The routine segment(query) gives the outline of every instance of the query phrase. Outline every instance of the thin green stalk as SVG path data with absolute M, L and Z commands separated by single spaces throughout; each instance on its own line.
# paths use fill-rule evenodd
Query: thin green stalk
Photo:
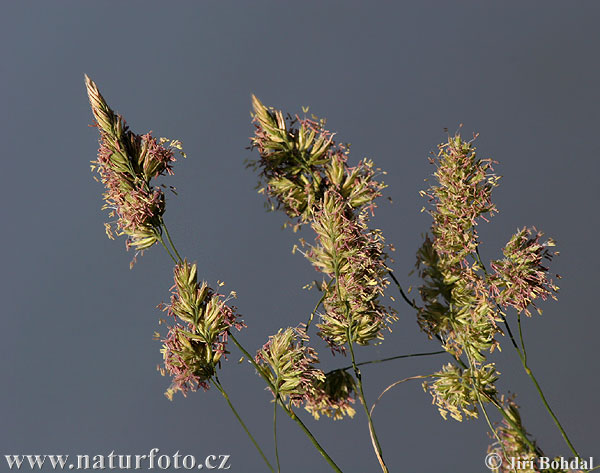
M 534 384 L 543 404 L 555 423 L 566 443 L 576 458 L 581 458 L 558 419 L 551 408 L 536 378 L 528 365 L 521 324 L 520 315 L 519 313 L 518 318 L 519 332 L 521 343 L 521 349 L 517 344 L 507 319 L 502 311 L 500 311 L 501 316 L 513 345 L 516 349 L 524 369 L 526 373 L 530 378 Z M 488 276 L 487 270 L 480 256 L 478 246 L 476 252 L 477 259 L 483 270 L 486 276 Z
M 432 352 L 416 353 L 403 355 L 399 355 L 380 359 L 372 360 L 356 363 L 356 366 L 364 366 L 364 365 L 380 363 L 394 360 L 413 357 L 417 357 L 434 355 L 447 353 L 444 349 L 439 351 Z M 348 366 L 331 371 L 343 370 L 346 371 L 355 367 L 352 365 L 348 365 Z
M 390 473 L 384 461 L 382 453 L 382 449 L 377 436 L 369 409 L 365 398 L 360 370 L 356 364 L 352 338 L 350 331 L 350 327 L 348 327 L 348 344 L 350 349 L 352 364 L 357 381 L 359 392 L 360 401 L 364 408 L 368 421 L 370 434 L 374 449 L 382 470 L 385 473 Z
M 338 473 L 342 473 L 342 471 L 319 443 L 306 426 L 290 408 L 283 403 L 280 398 L 281 406 L 289 417 L 297 423 L 309 439 L 314 446 L 324 458 L 334 471 Z M 239 342 L 232 332 L 228 335 L 242 353 L 254 367 L 259 375 L 263 378 L 271 390 L 275 393 L 275 388 L 273 384 L 253 358 L 243 346 Z
M 520 321 L 520 317 L 518 318 L 520 338 L 521 338 L 522 348 L 519 347 L 515 340 L 507 319 L 502 312 L 501 316 L 509 334 L 509 336 L 518 354 L 525 372 L 532 381 L 546 409 L 552 418 L 555 424 L 559 430 L 563 438 L 571 451 L 577 458 L 581 458 L 568 436 L 557 417 L 550 406 L 535 376 L 532 371 L 528 366 L 525 348 L 523 341 L 522 329 Z
M 516 341 L 509 324 L 504 313 L 498 307 L 500 315 L 507 329 L 507 332 L 513 346 L 517 351 L 519 355 L 519 357 L 521 357 L 521 353 L 520 348 Z
M 274 409 L 273 416 L 273 430 L 274 442 L 275 452 L 277 467 L 277 472 L 280 473 L 280 462 L 278 449 L 277 428 L 277 408 L 278 404 L 277 399 L 279 399 L 279 393 L 278 388 L 276 388 L 275 395 Z
M 161 216 L 160 222 L 161 220 L 162 227 L 163 227 L 168 240 L 173 250 L 179 261 L 180 262 L 184 261 L 183 260 L 183 259 L 178 252 L 169 233 L 167 226 L 162 217 Z
M 526 349 L 525 347 L 523 334 L 521 320 L 521 315 L 520 311 L 517 315 L 518 326 L 521 345 L 521 346 L 523 353 L 523 358 L 526 364 L 527 360 L 527 356 Z
M 327 295 L 327 291 L 331 285 L 331 281 L 330 280 L 326 288 L 323 292 L 321 297 L 311 313 L 307 322 L 306 327 L 306 332 L 308 332 L 308 330 L 311 324 L 318 309 L 326 297 Z
M 320 445 L 316 439 L 300 418 L 296 415 L 294 411 L 284 404 L 280 398 L 281 405 L 282 407 L 290 417 L 293 420 L 297 423 L 313 444 L 330 465 L 335 472 L 339 473 L 343 473 L 342 471 L 329 456 L 325 451 Z
M 543 403 L 550 414 L 561 433 L 565 441 L 574 455 L 581 460 L 581 457 L 571 442 L 567 434 L 563 428 L 561 424 L 548 403 L 544 394 L 537 380 L 530 369 L 524 361 L 523 363 L 524 369 L 533 382 L 541 398 Z
M 262 450 L 253 436 L 241 418 L 237 411 L 234 407 L 228 395 L 220 382 L 216 376 L 213 380 L 214 384 L 221 393 L 227 402 L 230 408 L 234 414 L 240 424 L 254 445 L 268 467 L 271 471 L 271 472 L 275 473 L 275 471 Z
M 164 240 L 161 235 L 157 235 L 158 240 L 163 246 L 166 251 L 175 264 L 179 263 L 178 262 L 173 255 L 165 243 Z

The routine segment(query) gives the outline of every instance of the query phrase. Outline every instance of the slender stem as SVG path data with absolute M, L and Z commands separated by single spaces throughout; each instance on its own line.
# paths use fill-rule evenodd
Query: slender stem
M 420 309 L 416 304 L 415 302 L 410 300 L 404 291 L 402 287 L 390 268 L 388 268 L 387 267 L 388 273 L 396 285 L 403 299 L 413 308 L 417 310 L 421 310 Z
M 332 468 L 332 469 L 338 473 L 343 473 L 342 471 L 329 456 L 325 451 L 320 445 L 316 439 L 310 431 L 302 421 L 295 413 L 292 409 L 285 405 L 286 404 L 281 403 L 282 407 L 290 417 L 293 420 L 297 423 L 313 444 L 329 464 Z
M 517 315 L 518 326 L 521 345 L 521 346 L 523 353 L 523 359 L 525 363 L 527 362 L 527 358 L 526 347 L 525 347 L 523 334 L 521 320 L 521 314 L 520 311 Z
M 262 450 L 253 436 L 250 432 L 238 413 L 234 407 L 230 399 L 222 385 L 217 377 L 215 375 L 214 383 L 217 388 L 221 393 L 227 402 L 232 411 L 240 424 L 254 445 L 266 464 L 270 470 L 274 473 L 275 471 Z
M 327 291 L 329 288 L 331 284 L 331 279 L 318 302 L 311 313 L 307 322 L 305 331 L 308 333 L 308 330 L 311 324 L 318 309 L 326 297 L 327 295 Z
M 433 375 L 420 375 L 408 377 L 395 382 L 388 386 L 384 390 L 373 404 L 370 409 L 370 414 L 372 415 L 375 408 L 386 392 L 398 385 L 411 380 L 422 379 L 436 376 L 432 374 Z
M 479 392 L 476 387 L 476 394 L 478 399 L 478 403 L 483 413 L 489 428 L 492 433 L 496 439 L 504 455 L 505 461 L 509 458 L 505 448 L 498 434 L 494 428 L 491 422 L 487 412 L 483 403 L 481 400 Z M 513 466 L 513 473 L 517 473 L 516 469 Z
M 279 393 L 277 387 L 275 393 L 275 398 L 273 416 L 273 429 L 274 443 L 276 460 L 277 468 L 277 472 L 280 473 L 280 462 L 278 449 L 277 428 L 277 408 L 278 404 L 277 399 L 279 399 Z
M 165 222 L 164 221 L 161 216 L 161 224 L 165 231 L 165 233 L 169 242 L 179 261 L 180 262 L 184 261 L 183 260 L 183 259 L 178 252 L 172 240 Z
M 516 349 L 525 372 L 532 381 L 546 409 L 552 418 L 555 424 L 559 430 L 563 438 L 571 451 L 577 458 L 581 458 L 568 436 L 557 417 L 551 408 L 535 376 L 532 371 L 528 366 L 525 348 L 523 341 L 522 330 L 519 316 L 518 320 L 520 336 L 521 337 L 522 349 L 520 349 L 515 340 L 506 317 L 501 313 L 504 322 L 510 337 Z
M 342 471 L 329 456 L 325 451 L 320 445 L 316 439 L 310 431 L 302 421 L 291 408 L 282 403 L 281 405 L 290 418 L 296 422 L 311 441 L 313 444 L 329 464 L 332 468 L 332 469 L 338 473 L 343 473 Z
M 499 308 L 501 316 L 506 327 L 513 345 L 516 349 L 524 369 L 526 373 L 530 378 L 534 384 L 539 395 L 546 409 L 554 421 L 562 436 L 568 446 L 572 452 L 577 458 L 581 458 L 569 438 L 557 417 L 551 408 L 539 384 L 532 371 L 529 367 L 527 361 L 526 349 L 524 344 L 520 316 L 520 312 L 518 315 L 518 320 L 519 332 L 521 343 L 521 348 L 518 346 L 510 328 L 510 326 L 504 314 Z M 487 270 L 480 256 L 478 246 L 475 253 L 480 264 L 486 276 L 488 276 Z
M 561 424 L 548 403 L 544 394 L 537 380 L 530 369 L 524 361 L 523 364 L 526 372 L 533 382 L 541 398 L 543 403 L 550 414 L 561 433 L 565 441 L 574 455 L 581 460 L 581 457 L 571 442 L 567 434 L 563 428 Z
M 356 363 L 352 339 L 350 331 L 350 327 L 348 327 L 348 344 L 350 349 L 352 364 L 357 381 L 359 392 L 360 401 L 364 408 L 368 421 L 370 434 L 374 449 L 382 470 L 384 473 L 388 473 L 389 471 L 384 461 L 382 453 L 382 449 L 377 436 L 373 423 L 371 413 L 368 408 L 364 393 L 361 373 Z
M 165 243 L 164 240 L 161 235 L 157 235 L 158 240 L 163 246 L 166 251 L 175 264 L 179 263 L 178 262 L 173 255 Z
M 281 406 L 289 417 L 296 422 L 307 436 L 311 442 L 332 468 L 332 469 L 338 473 L 342 473 L 342 471 L 331 458 L 315 438 L 310 431 L 294 412 L 280 400 Z M 234 343 L 254 367 L 259 375 L 263 378 L 271 390 L 275 393 L 275 388 L 273 384 L 253 358 L 248 352 L 240 343 L 232 333 L 228 335 Z
M 444 350 L 439 350 L 441 351 L 418 353 L 408 354 L 404 355 L 400 355 L 374 360 L 372 360 L 356 363 L 356 366 L 364 366 L 364 365 L 380 363 L 394 360 L 399 359 L 414 357 L 427 356 L 448 353 Z M 345 371 L 354 368 L 353 364 L 345 367 L 337 369 L 331 371 L 343 370 Z
M 502 319 L 507 329 L 508 334 L 512 344 L 519 354 L 519 357 L 521 357 L 521 351 L 519 347 L 513 334 L 507 319 L 504 313 L 499 308 L 499 312 Z

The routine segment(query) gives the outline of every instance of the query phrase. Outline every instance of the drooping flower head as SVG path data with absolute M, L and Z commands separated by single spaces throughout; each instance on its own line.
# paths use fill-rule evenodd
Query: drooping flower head
M 197 266 L 184 260 L 181 264 L 176 265 L 174 271 L 174 284 L 170 304 L 164 308 L 176 321 L 169 329 L 167 336 L 163 341 L 164 368 L 160 370 L 163 375 L 168 374 L 172 376 L 172 383 L 166 394 L 170 398 L 178 391 L 185 395 L 190 391 L 194 391 L 199 388 L 208 389 L 210 380 L 214 375 L 222 357 L 227 354 L 226 347 L 229 332 L 233 328 L 241 329 L 243 325 L 233 307 L 229 306 L 220 294 L 216 294 L 205 282 L 199 283 L 197 279 Z
M 168 145 L 164 146 L 169 140 L 162 138 L 157 141 L 151 134 L 137 135 L 130 130 L 121 116 L 114 113 L 100 93 L 95 83 L 86 76 L 86 86 L 92 110 L 100 136 L 100 146 L 97 160 L 93 162 L 92 169 L 97 171 L 105 189 L 104 197 L 105 203 L 103 208 L 110 210 L 109 217 L 117 219 L 105 224 L 107 235 L 113 239 L 113 229 L 119 235 L 123 234 L 127 236 L 127 246 L 142 251 L 153 245 L 159 240 L 161 233 L 161 221 L 165 208 L 165 196 L 161 189 L 151 184 L 152 179 L 165 174 L 172 174 L 172 164 L 175 160 L 174 150 L 181 150 L 181 142 L 171 140 Z

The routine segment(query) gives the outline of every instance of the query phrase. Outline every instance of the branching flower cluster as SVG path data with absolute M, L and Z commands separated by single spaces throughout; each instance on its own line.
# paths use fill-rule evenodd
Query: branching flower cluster
M 347 166 L 349 148 L 333 141 L 333 134 L 325 130 L 323 120 L 292 118 L 284 119 L 282 112 L 269 109 L 253 96 L 256 130 L 252 142 L 260 154 L 260 159 L 252 164 L 255 168 L 260 169 L 263 186 L 260 191 L 266 193 L 271 209 L 283 208 L 296 229 L 309 222 L 316 235 L 316 241 L 305 254 L 315 268 L 329 278 L 330 284 L 323 283 L 325 312 L 320 314 L 319 334 L 336 351 L 344 351 L 344 345 L 351 343 L 365 345 L 377 338 L 382 338 L 382 332 L 395 317 L 394 311 L 382 306 L 380 299 L 388 283 L 385 277 L 387 271 L 383 237 L 379 231 L 368 227 L 369 213 L 375 208 L 375 202 L 385 185 L 375 180 L 375 172 L 372 161 L 363 160 L 355 167 Z
M 495 338 L 499 317 L 494 303 L 490 299 L 485 277 L 480 274 L 481 267 L 478 251 L 479 242 L 476 227 L 480 220 L 485 220 L 497 210 L 491 200 L 491 193 L 499 178 L 492 173 L 491 161 L 478 159 L 472 142 L 466 142 L 458 134 L 439 146 L 438 156 L 431 161 L 437 166 L 434 175 L 436 183 L 421 194 L 428 197 L 433 207 L 429 212 L 433 220 L 430 237 L 426 237 L 423 245 L 417 253 L 417 264 L 423 283 L 419 289 L 424 305 L 419 312 L 418 319 L 421 328 L 431 337 L 438 337 L 442 342 L 443 347 L 458 360 L 464 353 L 468 361 L 468 369 L 464 370 L 458 366 L 446 367 L 439 374 L 438 382 L 429 385 L 431 393 L 443 416 L 448 412 L 457 420 L 462 420 L 461 411 L 471 417 L 477 417 L 477 405 L 481 400 L 481 383 L 470 380 L 486 379 L 490 390 L 496 377 L 493 364 L 483 364 L 486 359 L 485 352 L 492 351 L 497 345 Z
M 125 235 L 129 246 L 140 252 L 160 242 L 174 262 L 170 303 L 162 306 L 168 315 L 169 328 L 162 340 L 163 365 L 158 370 L 172 379 L 166 397 L 217 387 L 271 472 L 281 471 L 277 443 L 277 410 L 282 410 L 295 421 L 335 472 L 342 471 L 295 412 L 301 406 L 316 419 L 353 417 L 356 398 L 365 410 L 372 447 L 383 473 L 389 473 L 370 413 L 364 393 L 360 365 L 447 352 L 453 360 L 436 373 L 409 377 L 393 383 L 380 394 L 408 380 L 427 379 L 422 388 L 429 392 L 442 417 L 460 421 L 484 416 L 495 440 L 488 450 L 506 460 L 496 471 L 539 472 L 538 467 L 511 468 L 508 459 L 520 459 L 523 466 L 543 453 L 524 428 L 517 406 L 499 394 L 496 384 L 500 374 L 488 357 L 499 345 L 497 334 L 506 334 L 574 457 L 580 458 L 550 406 L 528 365 L 520 314 L 530 315 L 533 307 L 540 313 L 539 300 L 555 299 L 558 288 L 552 281 L 546 263 L 555 255 L 553 239 L 542 241 L 542 233 L 526 227 L 517 231 L 503 249 L 503 258 L 491 261 L 489 273 L 480 256 L 477 226 L 497 213 L 491 196 L 500 179 L 493 173 L 492 160 L 478 158 L 472 141 L 464 141 L 459 134 L 449 137 L 431 161 L 435 166 L 434 183 L 421 194 L 429 199 L 432 225 L 416 255 L 422 305 L 409 299 L 389 266 L 382 232 L 370 226 L 370 219 L 385 186 L 371 160 L 364 159 L 353 167 L 348 164 L 349 147 L 335 142 L 323 119 L 286 116 L 280 111 L 268 108 L 253 96 L 255 134 L 250 140 L 261 156 L 251 164 L 260 174 L 261 189 L 271 210 L 283 210 L 295 232 L 304 226 L 311 228 L 315 236 L 312 244 L 302 240 L 299 250 L 324 277 L 319 287 L 323 294 L 307 323 L 277 331 L 252 357 L 234 334 L 245 326 L 229 300 L 235 293 L 226 298 L 198 279 L 198 267 L 180 256 L 164 223 L 165 193 L 153 180 L 171 173 L 176 151 L 183 155 L 180 142 L 131 133 L 122 117 L 112 112 L 93 81 L 86 77 L 88 95 L 100 137 L 99 157 L 92 164 L 105 188 L 104 199 L 112 221 L 105 225 L 108 236 Z M 268 386 L 274 400 L 273 427 L 277 470 L 271 463 L 233 405 L 218 375 L 222 360 L 226 358 L 231 340 Z M 357 362 L 354 346 L 378 343 L 396 318 L 396 311 L 382 303 L 392 278 L 404 299 L 416 312 L 418 324 L 428 337 L 439 341 L 444 350 Z M 307 335 L 314 315 L 318 314 L 317 333 L 335 353 L 350 353 L 352 365 L 326 372 L 318 368 L 319 358 Z M 512 333 L 507 316 L 509 311 L 516 311 L 519 342 Z M 493 426 L 485 407 L 496 408 L 504 420 Z M 573 473 L 554 469 L 543 473 Z
M 499 398 L 495 384 L 499 376 L 494 363 L 486 363 L 486 352 L 494 350 L 499 344 L 495 337 L 504 325 L 526 371 L 541 393 L 539 386 L 527 364 L 519 317 L 520 347 L 513 336 L 505 313 L 510 307 L 530 315 L 529 308 L 534 307 L 537 299 L 555 298 L 558 287 L 554 285 L 542 261 L 552 259 L 554 242 L 550 239 L 542 243 L 540 232 L 526 228 L 518 230 L 503 249 L 504 259 L 491 261 L 492 274 L 488 272 L 480 257 L 477 225 L 489 219 L 497 210 L 491 199 L 492 190 L 498 185 L 498 177 L 493 174 L 492 161 L 478 159 L 472 141 L 466 142 L 457 134 L 439 146 L 439 153 L 431 162 L 436 165 L 435 184 L 421 194 L 429 198 L 432 208 L 429 212 L 433 220 L 431 232 L 417 253 L 417 267 L 423 281 L 419 289 L 423 304 L 418 313 L 419 326 L 431 337 L 439 339 L 444 349 L 455 358 L 456 363 L 446 365 L 433 376 L 435 381 L 422 383 L 428 389 L 444 420 L 448 415 L 461 422 L 463 417 L 477 418 L 482 409 L 489 423 L 484 404 L 493 404 L 504 416 L 503 424 L 493 430 L 496 441 L 490 448 L 490 452 L 501 452 L 505 460 L 500 472 L 514 471 L 508 458 L 522 459 L 524 465 L 541 454 L 539 447 L 529 438 L 514 402 L 505 403 Z M 543 400 L 568 444 L 575 450 L 542 395 Z M 540 471 L 532 468 L 517 471 Z M 466 355 L 466 363 L 460 358 Z

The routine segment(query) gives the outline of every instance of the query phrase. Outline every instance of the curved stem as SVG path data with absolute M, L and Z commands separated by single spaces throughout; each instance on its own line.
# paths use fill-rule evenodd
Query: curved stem
M 418 376 L 413 376 L 402 379 L 393 383 L 384 389 L 384 390 L 373 404 L 370 409 L 370 414 L 372 415 L 375 408 L 386 392 L 387 392 L 394 387 L 405 382 L 412 380 L 418 379 L 422 379 L 435 376 L 436 375 L 416 375 Z
M 306 426 L 290 408 L 283 403 L 280 398 L 280 404 L 281 406 L 289 417 L 296 422 L 306 435 L 314 446 L 324 458 L 334 471 L 338 473 L 342 473 L 342 471 L 319 443 Z M 261 376 L 271 390 L 275 393 L 275 387 L 269 378 L 265 374 L 261 368 L 254 359 L 240 343 L 232 333 L 228 335 L 234 343 L 243 354 L 254 367 L 259 375 Z
M 227 402 L 230 408 L 234 414 L 240 424 L 254 445 L 268 467 L 271 471 L 271 472 L 275 473 L 275 471 L 262 450 L 253 436 L 250 432 L 238 413 L 234 407 L 230 399 L 222 385 L 219 380 L 217 376 L 213 379 L 214 384 L 221 393 Z
M 444 349 L 439 351 L 432 352 L 416 353 L 403 355 L 399 355 L 380 359 L 372 360 L 356 363 L 356 367 L 366 365 L 380 363 L 400 359 L 413 357 L 417 357 L 434 355 L 447 353 Z M 345 367 L 337 369 L 332 371 L 342 370 L 345 371 L 354 368 L 353 364 Z

